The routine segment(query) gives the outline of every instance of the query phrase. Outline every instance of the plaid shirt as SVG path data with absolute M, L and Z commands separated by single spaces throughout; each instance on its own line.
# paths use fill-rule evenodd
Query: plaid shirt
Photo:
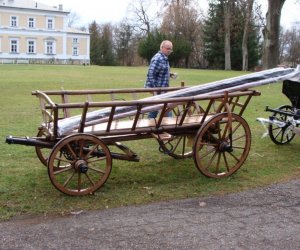
M 147 88 L 162 87 L 169 87 L 170 66 L 169 63 L 168 58 L 163 53 L 159 51 L 159 52 L 155 54 L 151 60 L 147 75 L 147 79 L 145 83 L 145 87 Z

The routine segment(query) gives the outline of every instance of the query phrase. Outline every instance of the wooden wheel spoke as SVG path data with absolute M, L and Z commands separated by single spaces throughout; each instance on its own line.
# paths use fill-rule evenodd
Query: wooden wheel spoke
M 54 175 L 57 175 L 68 171 L 74 168 L 73 167 L 73 166 L 70 165 L 70 166 L 62 168 L 63 169 L 54 171 Z
M 213 162 L 213 161 L 217 155 L 217 152 L 215 151 L 213 156 L 211 158 L 209 162 L 207 163 L 206 170 L 209 169 Z
M 66 187 L 73 177 L 74 177 L 75 173 L 74 171 L 71 176 L 64 182 L 63 186 Z
M 222 153 L 223 155 L 225 166 L 228 172 L 230 171 L 230 170 L 227 159 L 225 152 Z
M 234 155 L 230 152 L 229 153 L 236 161 L 237 162 L 241 161 L 239 160 L 241 159 L 239 159 Z
M 219 173 L 220 166 L 221 154 L 222 153 L 218 153 L 218 157 L 216 165 L 216 174 Z
M 159 151 L 167 153 L 170 156 L 176 159 L 182 159 L 187 158 L 192 156 L 193 149 L 192 148 L 192 144 L 190 144 L 189 139 L 190 136 L 195 136 L 192 134 L 186 134 L 182 135 L 174 136 L 172 140 L 170 141 L 158 141 L 160 147 Z
M 246 148 L 243 146 L 232 146 L 233 149 L 240 149 L 244 150 Z
M 91 167 L 89 167 L 89 170 L 92 170 L 96 172 L 100 173 L 104 175 L 104 174 L 107 172 L 100 169 L 98 169 Z
M 204 158 L 213 152 L 215 152 L 216 148 L 215 150 L 215 147 L 213 147 L 206 152 L 206 153 L 201 155 L 201 157 L 199 157 L 200 160 L 204 159 Z
M 207 130 L 206 132 L 209 137 L 215 138 L 215 136 L 211 131 Z M 220 134 L 219 136 L 220 131 L 218 131 L 218 138 L 220 138 Z
M 171 151 L 175 152 L 179 145 L 182 139 L 182 137 L 180 137 L 177 142 L 173 148 L 173 150 Z
M 69 143 L 66 145 L 70 153 L 72 154 L 73 158 L 74 159 L 78 158 L 77 157 L 76 153 L 73 151 L 73 149 Z
M 238 141 L 239 140 L 243 138 L 246 138 L 246 135 L 244 134 L 242 135 L 241 135 L 237 137 L 236 136 L 233 140 L 232 138 L 232 142 Z
M 88 174 L 86 172 L 85 175 L 91 184 L 94 186 L 95 184 Z
M 85 159 L 89 159 L 87 158 L 93 153 L 91 152 L 95 152 L 94 151 L 98 146 L 98 144 L 96 144 L 90 149 L 89 150 L 88 154 L 86 154 Z
M 108 157 L 104 156 L 103 157 L 99 157 L 95 158 L 93 157 L 88 159 L 87 162 L 89 163 L 93 163 L 104 160 Z
M 53 158 L 59 162 L 59 163 L 62 162 L 70 163 L 70 165 L 73 161 L 63 158 L 57 157 Z
M 83 155 L 84 141 L 85 140 L 80 140 L 78 143 L 80 149 L 79 150 L 79 156 L 82 157 Z
M 237 124 L 232 130 L 232 134 L 234 134 L 238 129 L 241 125 L 241 123 L 237 123 Z
M 223 133 L 220 138 L 224 139 L 228 136 L 226 136 L 228 132 L 229 128 L 229 122 L 226 122 L 226 123 Z
M 222 138 L 221 131 L 223 130 L 219 129 L 218 132 L 218 138 Z M 220 126 L 219 125 L 219 127 L 220 127 Z

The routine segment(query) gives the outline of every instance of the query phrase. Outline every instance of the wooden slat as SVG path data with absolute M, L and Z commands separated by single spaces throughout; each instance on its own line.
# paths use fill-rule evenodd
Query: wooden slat
M 108 131 L 119 130 L 131 130 L 133 131 L 137 129 L 146 128 L 155 128 L 157 125 L 154 119 L 141 119 L 136 122 L 135 129 L 131 129 L 134 127 L 135 122 L 136 121 L 132 120 L 112 121 L 110 125 L 110 130 Z M 178 127 L 178 118 L 176 117 L 163 117 L 160 126 L 174 126 Z M 90 126 L 85 128 L 85 132 L 91 132 L 94 126 L 94 132 L 98 133 L 96 132 L 106 131 L 108 123 L 97 124 L 99 125 Z M 200 116 L 196 116 L 186 117 L 182 125 L 189 124 L 199 124 L 199 127 L 203 116 L 198 115 Z M 207 119 L 211 117 L 209 114 L 206 118 Z

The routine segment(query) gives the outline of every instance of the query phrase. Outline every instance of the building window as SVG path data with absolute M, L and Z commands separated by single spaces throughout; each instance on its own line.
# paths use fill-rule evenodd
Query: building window
M 29 17 L 28 20 L 28 27 L 31 28 L 35 28 L 35 18 Z
M 18 25 L 18 20 L 17 16 L 11 16 L 10 25 L 12 27 L 17 27 Z
M 78 47 L 73 47 L 73 56 L 78 56 Z
M 54 29 L 54 19 L 52 18 L 48 18 L 47 21 L 47 29 Z
M 78 44 L 78 38 L 73 38 L 73 42 L 74 44 Z
M 34 40 L 28 40 L 27 43 L 27 53 L 31 53 L 29 54 L 35 53 L 36 49 L 36 44 Z
M 1 42 L 2 39 L 0 37 L 0 54 L 2 51 L 2 42 L 1 44 L 2 40 Z
M 10 53 L 18 53 L 19 51 L 19 44 L 17 39 L 11 39 L 10 42 Z
M 49 55 L 52 55 L 56 53 L 55 48 L 55 42 L 53 41 L 46 41 L 46 46 L 45 53 Z

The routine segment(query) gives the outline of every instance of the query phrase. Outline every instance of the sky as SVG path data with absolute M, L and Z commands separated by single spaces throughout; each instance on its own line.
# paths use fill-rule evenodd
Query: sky
M 110 22 L 115 23 L 120 21 L 127 16 L 126 15 L 128 4 L 132 2 L 132 0 L 39 0 L 37 1 L 51 6 L 57 6 L 62 3 L 64 10 L 69 11 L 76 12 L 80 18 L 79 25 L 86 25 L 90 23 L 95 20 L 98 23 L 103 23 Z M 294 0 L 286 0 L 286 1 L 282 10 L 281 25 L 289 29 L 295 22 L 300 22 L 300 1 Z M 207 9 L 207 0 L 197 0 L 203 10 Z M 258 0 L 262 4 L 264 16 L 267 8 L 267 0 Z M 153 0 L 154 5 L 157 1 Z

